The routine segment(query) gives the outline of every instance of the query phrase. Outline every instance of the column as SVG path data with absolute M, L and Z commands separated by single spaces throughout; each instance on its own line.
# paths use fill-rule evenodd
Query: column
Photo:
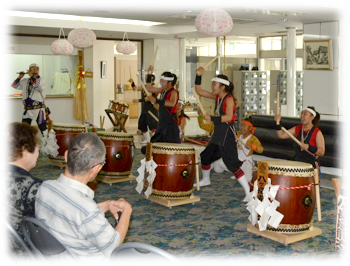
M 179 99 L 184 100 L 185 100 L 186 86 L 186 44 L 185 39 L 181 38 L 178 39 L 179 49 L 179 72 L 180 70 L 179 79 Z
M 293 117 L 291 116 L 296 116 L 296 95 L 295 91 L 296 81 L 296 62 L 295 64 L 296 58 L 295 42 L 296 38 L 296 28 L 294 27 L 289 27 L 291 28 L 287 28 L 287 115 Z

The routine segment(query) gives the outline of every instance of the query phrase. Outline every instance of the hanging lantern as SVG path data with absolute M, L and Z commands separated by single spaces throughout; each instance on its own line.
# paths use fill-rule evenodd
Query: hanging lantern
M 73 45 L 67 40 L 65 38 L 64 33 L 62 27 L 60 30 L 59 39 L 55 40 L 51 45 L 51 50 L 53 54 L 60 55 L 71 55 L 74 49 Z M 63 34 L 63 39 L 61 39 L 61 31 Z
M 83 48 L 86 47 L 92 46 L 96 39 L 96 37 L 95 33 L 91 30 L 87 28 L 76 28 L 69 33 L 68 38 L 68 39 L 74 46 Z
M 124 34 L 123 41 L 118 43 L 118 45 L 116 47 L 117 52 L 120 53 L 127 55 L 134 53 L 136 50 L 136 45 L 128 40 L 127 33 L 125 32 Z M 125 36 L 127 40 L 125 41 L 124 42 Z
M 217 8 L 210 8 L 200 12 L 197 16 L 195 20 L 195 26 L 198 31 L 203 34 L 216 37 L 221 36 L 225 36 L 232 30 L 233 26 L 232 18 L 230 16 L 227 12 L 221 9 Z

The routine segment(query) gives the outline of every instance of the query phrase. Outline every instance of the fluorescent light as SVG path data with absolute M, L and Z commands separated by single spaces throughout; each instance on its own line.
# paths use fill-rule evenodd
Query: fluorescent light
M 50 14 L 48 13 L 27 12 L 19 11 L 8 11 L 8 14 L 11 16 L 21 17 L 36 18 L 50 19 L 67 20 L 77 21 L 81 20 L 87 22 L 111 23 L 114 24 L 123 24 L 136 25 L 151 26 L 164 24 L 166 23 L 147 21 L 138 20 L 120 19 L 109 18 L 95 17 L 84 17 L 73 15 Z

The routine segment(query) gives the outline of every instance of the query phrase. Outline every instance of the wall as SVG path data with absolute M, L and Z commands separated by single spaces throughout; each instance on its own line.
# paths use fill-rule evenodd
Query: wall
M 305 106 L 307 105 L 314 106 L 319 113 L 331 115 L 327 119 L 332 117 L 339 120 L 339 116 L 344 115 L 343 107 L 341 103 L 342 95 L 339 80 L 340 76 L 339 67 L 339 21 L 334 22 L 320 23 L 304 24 L 304 40 L 309 40 L 332 39 L 333 47 L 333 70 L 304 70 L 304 89 L 303 102 Z

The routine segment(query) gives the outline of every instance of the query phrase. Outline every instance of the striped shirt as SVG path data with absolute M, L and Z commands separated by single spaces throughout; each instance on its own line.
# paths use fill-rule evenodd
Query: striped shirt
M 119 233 L 111 226 L 100 208 L 93 199 L 94 193 L 87 185 L 67 177 L 62 174 L 57 180 L 50 180 L 43 182 L 39 189 L 36 197 L 35 212 L 37 218 L 42 221 L 70 252 L 81 258 L 102 260 L 109 257 L 113 250 L 119 245 L 120 239 Z

